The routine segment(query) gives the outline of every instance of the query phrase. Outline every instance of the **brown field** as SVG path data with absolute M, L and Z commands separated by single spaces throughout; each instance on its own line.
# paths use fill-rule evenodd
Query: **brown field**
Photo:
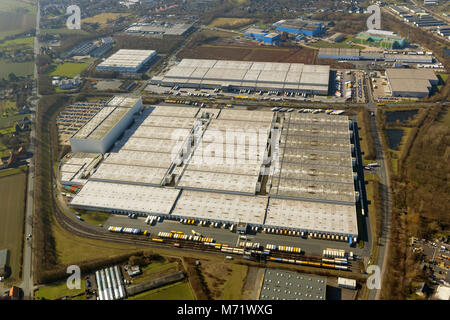
M 236 46 L 210 45 L 203 45 L 195 47 L 187 47 L 178 54 L 178 58 L 182 59 L 185 58 L 210 59 L 227 60 L 254 61 L 261 62 L 282 62 L 297 63 L 314 64 L 316 57 L 316 51 L 308 48 L 270 48 L 258 47 Z
M 221 18 L 217 18 L 208 26 L 213 27 L 232 27 L 230 28 L 244 26 L 252 23 L 254 19 L 246 18 L 233 18 L 219 17 Z
M 19 279 L 21 262 L 21 253 L 23 237 L 23 226 L 25 203 L 26 173 L 19 173 L 0 178 L 0 249 L 9 248 L 9 265 L 11 269 L 11 275 L 9 279 L 7 279 L 8 284 L 16 283 Z

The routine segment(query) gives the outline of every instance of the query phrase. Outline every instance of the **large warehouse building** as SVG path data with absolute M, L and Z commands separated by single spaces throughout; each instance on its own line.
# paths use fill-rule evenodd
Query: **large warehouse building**
M 295 35 L 316 36 L 320 34 L 322 30 L 322 22 L 306 21 L 294 19 L 292 20 L 282 20 L 277 22 L 273 24 L 277 31 L 284 32 Z
M 432 86 L 438 84 L 439 80 L 432 70 L 422 69 L 386 69 L 386 76 L 388 80 L 389 87 L 392 93 L 392 96 L 401 97 L 407 97 L 420 98 L 427 97 L 430 93 Z
M 352 124 L 346 116 L 321 115 L 225 109 L 206 109 L 194 107 L 156 106 L 147 108 L 138 116 L 133 124 L 114 145 L 97 167 L 86 174 L 84 186 L 71 203 L 71 207 L 117 213 L 136 213 L 143 216 L 150 214 L 164 216 L 170 219 L 187 218 L 217 222 L 246 223 L 253 226 L 267 227 L 350 237 L 353 242 L 358 235 L 356 203 L 359 199 L 358 193 L 355 189 Z M 61 167 L 68 167 L 66 162 Z
M 208 60 L 202 59 L 183 59 L 179 64 L 171 68 L 167 73 L 162 76 L 156 76 L 152 78 L 152 83 L 167 86 L 174 86 L 200 88 L 245 89 L 266 91 L 275 90 L 293 92 L 301 92 L 324 95 L 328 95 L 328 90 L 330 74 L 330 67 L 325 65 L 309 65 L 294 63 L 257 62 L 241 61 Z
M 102 109 L 74 134 L 70 139 L 70 144 L 73 152 L 100 153 L 105 153 L 125 129 L 131 122 L 134 114 L 138 112 L 142 106 L 142 98 L 135 98 L 116 96 L 108 102 L 108 104 Z
M 152 50 L 135 50 L 121 49 L 112 55 L 104 61 L 95 68 L 100 71 L 113 71 L 125 73 L 136 73 L 149 61 L 156 56 L 156 51 Z

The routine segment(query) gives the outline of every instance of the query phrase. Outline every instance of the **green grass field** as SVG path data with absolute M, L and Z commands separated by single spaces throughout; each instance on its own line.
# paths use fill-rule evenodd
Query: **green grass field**
M 241 298 L 243 285 L 244 285 L 244 281 L 248 271 L 248 267 L 244 265 L 235 264 L 231 264 L 231 268 L 232 270 L 230 275 L 224 285 L 221 296 L 218 298 L 221 300 L 238 300 Z
M 156 261 L 142 268 L 142 275 L 133 278 L 133 283 L 135 284 L 144 282 L 171 272 L 176 272 L 178 266 L 178 262 L 169 262 L 166 260 L 162 261 Z
M 72 78 L 79 74 L 82 70 L 86 68 L 88 64 L 88 62 L 84 62 L 86 63 L 65 63 L 57 66 L 55 70 L 49 74 L 52 76 L 56 76 L 67 77 Z
M 28 62 L 12 63 L 6 60 L 2 59 L 0 59 L 0 78 L 7 78 L 10 73 L 14 73 L 17 76 L 24 76 L 31 75 L 33 72 L 33 68 L 34 66 L 33 62 Z
M 5 37 L 21 33 L 34 28 L 36 19 L 36 0 L 0 0 L 0 40 L 5 38 Z
M 142 248 L 131 245 L 118 244 L 78 237 L 68 232 L 55 223 L 52 226 L 52 234 L 55 240 L 56 245 L 55 245 L 59 263 L 64 264 L 73 264 L 82 261 L 105 258 L 128 253 Z
M 95 16 L 86 18 L 81 21 L 81 23 L 85 22 L 88 23 L 98 23 L 103 27 L 105 27 L 109 21 L 114 21 L 120 18 L 121 17 L 125 17 L 129 15 L 130 14 L 118 13 L 102 13 Z
M 22 120 L 26 117 L 30 118 L 30 114 L 19 114 L 15 115 L 9 115 L 6 117 L 4 117 L 0 116 L 0 129 L 8 129 L 12 127 L 15 123 L 17 121 Z
M 9 259 L 9 265 L 11 268 L 11 275 L 7 282 L 16 283 L 19 279 L 20 268 L 21 264 L 21 253 L 23 238 L 23 225 L 25 205 L 26 174 L 20 172 L 15 174 L 6 176 L 0 178 L 0 236 L 0 249 L 8 248 L 10 252 Z M 14 173 L 10 171 L 6 174 Z
M 26 37 L 22 38 L 17 38 L 13 40 L 9 40 L 5 41 L 2 43 L 0 43 L 0 48 L 4 49 L 5 48 L 9 49 L 14 48 L 26 47 L 33 48 L 34 42 L 34 37 Z
M 159 288 L 138 294 L 134 296 L 127 298 L 127 300 L 195 300 L 194 296 L 187 282 L 179 282 L 172 284 Z
M 67 288 L 66 281 L 62 281 L 50 284 L 40 288 L 36 291 L 35 296 L 40 299 L 52 300 L 60 298 L 67 296 L 71 296 L 76 295 L 85 291 L 85 281 L 81 280 L 81 289 L 71 289 Z M 82 297 L 77 297 L 77 300 L 81 298 Z
M 84 213 L 80 213 L 80 215 L 84 221 L 85 221 L 93 225 L 98 226 L 99 224 L 103 224 L 110 216 L 110 214 L 108 213 L 96 211 L 88 211 Z

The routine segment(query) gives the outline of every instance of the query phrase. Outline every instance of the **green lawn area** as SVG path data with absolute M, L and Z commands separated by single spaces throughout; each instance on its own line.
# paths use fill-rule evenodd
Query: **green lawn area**
M 110 214 L 108 213 L 96 211 L 88 211 L 85 213 L 80 213 L 80 215 L 84 221 L 85 221 L 93 225 L 97 226 L 100 224 L 104 224 L 104 223 L 110 216 Z
M 2 43 L 0 43 L 0 48 L 6 48 L 8 49 L 22 47 L 28 47 L 33 48 L 34 44 L 34 37 L 26 37 L 22 38 L 19 38 L 11 40 L 6 41 Z
M 88 64 L 88 62 L 84 62 L 86 63 L 66 63 L 58 65 L 54 71 L 49 74 L 52 76 L 59 76 L 72 78 L 79 74 L 82 70 L 86 68 Z
M 447 82 L 449 75 L 450 74 L 441 73 L 436 75 L 441 79 L 443 84 L 445 84 Z
M 344 39 L 343 41 L 336 43 L 332 43 L 322 40 L 319 41 L 313 44 L 311 44 L 312 47 L 323 48 L 350 48 L 363 49 L 364 47 L 354 44 L 350 44 L 352 45 L 345 43 L 349 41 L 349 39 Z
M 141 293 L 131 297 L 127 298 L 127 300 L 195 300 L 194 296 L 187 282 L 183 281 L 184 282 L 179 282 L 165 286 L 156 289 Z
M 244 265 L 235 264 L 231 264 L 231 268 L 232 270 L 230 275 L 226 282 L 225 282 L 221 296 L 220 295 L 219 300 L 238 300 L 241 298 L 244 281 L 248 271 L 248 267 Z
M 28 62 L 24 62 L 12 63 L 9 61 L 4 59 L 0 59 L 0 78 L 4 78 L 6 79 L 10 73 L 14 73 L 17 76 L 27 76 L 32 74 L 33 72 L 34 65 L 32 61 Z
M 60 298 L 67 296 L 72 296 L 81 293 L 85 291 L 85 281 L 81 279 L 80 283 L 81 285 L 81 289 L 71 289 L 67 288 L 66 281 L 62 281 L 50 284 L 38 289 L 35 294 L 36 297 L 40 299 L 44 298 L 48 300 L 52 300 Z
M 17 169 L 13 170 L 0 170 L 0 249 L 9 248 L 9 265 L 11 269 L 11 276 L 5 280 L 5 286 L 10 286 L 16 283 L 20 280 L 20 270 L 22 262 L 22 258 L 23 228 L 25 205 L 26 174 Z
M 178 271 L 178 262 L 169 262 L 166 260 L 163 261 L 155 261 L 144 267 L 142 267 L 142 274 L 133 278 L 133 284 L 136 284 L 144 282 L 163 275 L 169 273 Z

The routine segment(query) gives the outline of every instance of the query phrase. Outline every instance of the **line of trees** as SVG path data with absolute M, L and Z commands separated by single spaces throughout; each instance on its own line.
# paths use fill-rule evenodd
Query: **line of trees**
M 448 195 L 450 191 L 448 180 L 450 173 L 450 168 L 448 164 L 450 160 L 450 127 L 442 119 L 450 110 L 440 104 L 429 108 L 427 115 L 418 125 L 416 137 L 412 144 L 408 154 L 400 159 L 398 174 L 392 177 L 393 210 L 391 216 L 391 243 L 387 263 L 388 272 L 386 276 L 382 290 L 382 299 L 404 299 L 413 292 L 412 281 L 426 279 L 422 271 L 418 269 L 418 257 L 414 255 L 408 244 L 409 237 L 413 236 L 431 239 L 442 236 L 448 239 L 450 223 L 450 199 Z
M 39 102 L 39 111 L 36 115 L 36 139 L 34 190 L 34 203 L 35 213 L 33 217 L 34 232 L 33 243 L 34 257 L 33 261 L 35 273 L 35 278 L 38 283 L 42 283 L 47 270 L 53 269 L 58 263 L 55 247 L 55 240 L 52 234 L 51 228 L 53 221 L 53 210 L 52 193 L 53 191 L 51 182 L 52 172 L 52 156 L 51 139 L 52 133 L 51 129 L 52 125 L 52 120 L 60 108 L 71 101 L 66 96 L 62 95 L 55 95 L 42 97 Z

